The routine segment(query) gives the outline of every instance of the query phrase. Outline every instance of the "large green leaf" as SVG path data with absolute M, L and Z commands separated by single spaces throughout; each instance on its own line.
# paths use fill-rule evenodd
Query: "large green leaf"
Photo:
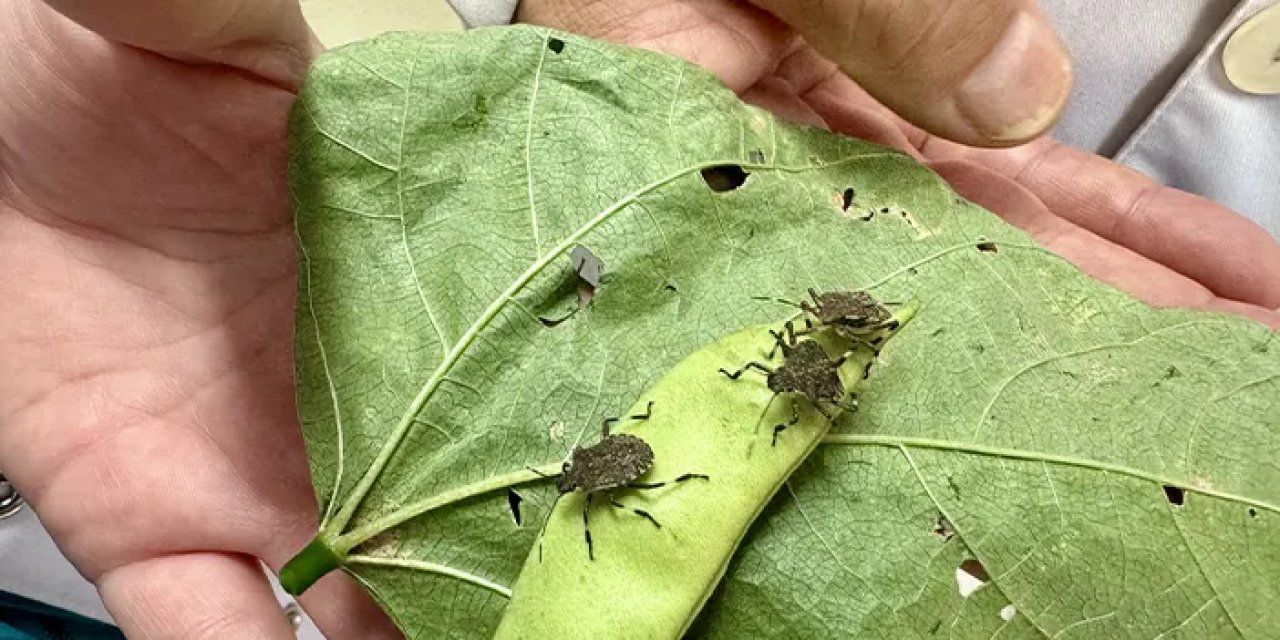
M 933 174 L 900 153 L 787 123 L 742 103 L 709 75 L 675 59 L 521 26 L 448 35 L 390 35 L 330 52 L 316 64 L 293 115 L 291 177 L 302 257 L 297 322 L 298 395 L 323 522 L 315 549 L 360 579 L 413 639 L 491 635 L 555 491 L 527 466 L 552 474 L 574 441 L 591 442 L 602 417 L 620 414 L 680 360 L 723 335 L 786 316 L 786 309 L 750 296 L 802 297 L 806 288 L 869 288 L 886 301 L 918 297 L 924 305 L 863 384 L 860 410 L 844 417 L 760 516 L 690 634 L 742 637 L 1277 637 L 1280 633 L 1280 495 L 1280 340 L 1260 325 L 1209 313 L 1153 310 L 1088 278 L 994 216 L 958 198 Z M 567 251 L 579 243 L 603 258 L 608 276 L 590 306 L 552 328 L 536 319 L 572 305 L 574 282 Z M 966 598 L 956 590 L 955 568 L 968 557 L 982 562 L 991 581 Z M 751 174 L 736 190 L 709 189 L 702 169 L 736 163 Z M 504 489 L 518 484 L 526 499 L 523 527 L 513 523 Z M 588 599 L 561 602 L 589 617 L 601 609 Z M 627 553 L 626 543 L 601 535 L 601 553 Z M 680 433 L 646 433 L 658 449 Z M 627 600 L 626 584 L 599 597 Z

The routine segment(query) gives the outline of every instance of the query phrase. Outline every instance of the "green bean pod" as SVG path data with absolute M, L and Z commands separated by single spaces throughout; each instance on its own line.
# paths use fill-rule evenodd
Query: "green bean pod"
M 764 358 L 773 342 L 770 325 L 753 327 L 725 337 L 687 356 L 636 402 L 629 414 L 641 413 L 652 400 L 651 418 L 644 421 L 623 421 L 615 431 L 632 433 L 644 439 L 654 450 L 654 464 L 639 482 L 669 481 L 685 473 L 707 474 L 710 480 L 695 479 L 654 490 L 619 489 L 611 496 L 624 505 L 645 510 L 661 523 L 661 529 L 629 511 L 612 508 L 604 495 L 594 498 L 590 514 L 595 560 L 588 559 L 582 517 L 585 494 L 575 492 L 562 496 L 547 519 L 541 546 L 533 545 L 495 635 L 499 639 L 520 639 L 679 638 L 712 593 L 749 526 L 790 475 L 828 432 L 832 425 L 802 397 L 795 398 L 800 420 L 779 435 L 776 446 L 771 446 L 774 425 L 791 420 L 791 394 L 774 395 L 761 372 L 748 371 L 735 381 L 718 372 L 722 368 L 733 371 L 754 360 L 775 368 L 783 357 Z M 840 370 L 847 397 L 873 355 L 866 346 L 855 349 Z M 842 348 L 831 335 L 820 338 L 837 355 Z M 904 323 L 915 308 L 902 312 Z

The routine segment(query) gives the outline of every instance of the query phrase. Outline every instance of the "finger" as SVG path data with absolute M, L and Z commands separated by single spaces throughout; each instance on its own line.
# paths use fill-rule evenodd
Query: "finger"
M 1204 198 L 1159 185 L 1139 173 L 1098 156 L 1044 138 L 1021 148 L 1006 150 L 976 150 L 934 139 L 924 144 L 922 151 L 929 158 L 972 159 L 1013 178 L 1037 196 L 1051 211 L 1077 225 L 1200 282 L 1221 297 L 1273 309 L 1280 307 L 1280 245 L 1263 228 L 1225 207 Z
M 909 132 L 918 132 L 923 137 L 921 130 L 906 124 L 901 118 L 875 99 L 850 79 L 834 64 L 807 46 L 794 48 L 777 66 L 775 75 L 792 87 L 794 91 L 823 121 L 829 130 L 898 149 L 913 156 L 916 160 L 924 160 Z
M 687 0 L 680 2 L 652 2 L 648 0 L 622 0 L 615 2 L 600 2 L 596 0 L 524 0 L 519 3 L 516 17 L 517 21 L 543 25 L 588 36 L 650 49 L 681 57 L 710 71 L 736 92 L 743 92 L 769 71 L 790 44 L 791 36 L 786 27 L 766 12 L 734 0 Z
M 96 584 L 108 610 L 127 637 L 151 640 L 177 639 L 190 640 L 236 638 L 241 639 L 283 640 L 295 638 L 294 633 L 257 562 L 247 557 L 218 553 L 188 553 L 161 557 L 122 566 L 100 576 Z
M 48 6 L 103 37 L 185 61 L 210 61 L 240 68 L 286 86 L 296 87 L 310 62 L 323 49 L 306 23 L 297 0 L 46 0 Z M 39 11 L 38 0 L 18 0 L 17 5 L 27 4 L 30 11 Z
M 881 102 L 908 120 L 937 135 L 966 144 L 985 146 L 1006 146 L 1026 141 L 1048 129 L 1062 111 L 1071 87 L 1071 65 L 1061 41 L 1032 0 L 813 0 L 799 3 L 792 0 L 750 0 L 781 18 Z
M 741 100 L 767 110 L 779 118 L 792 122 L 817 127 L 825 126 L 825 121 L 796 95 L 795 91 L 782 79 L 774 77 L 767 77 L 741 93 Z
M 1269 326 L 1271 329 L 1280 331 L 1280 311 L 1265 309 L 1257 306 L 1235 301 L 1217 298 L 1209 304 L 1207 308 L 1227 313 L 1248 317 Z
M 971 162 L 960 160 L 928 161 L 930 168 L 937 172 L 958 192 L 970 200 L 998 214 L 1008 222 L 1030 233 L 1040 245 L 1072 263 L 1089 275 L 1124 291 L 1153 306 L 1172 307 L 1207 307 L 1214 298 L 1210 291 L 1192 279 L 1113 243 L 1052 214 L 1032 193 L 993 171 Z
M 362 640 L 396 640 L 404 637 L 368 593 L 363 590 L 350 575 L 340 572 L 334 572 L 321 579 L 299 598 L 299 602 L 313 621 L 329 640 L 357 639 Z

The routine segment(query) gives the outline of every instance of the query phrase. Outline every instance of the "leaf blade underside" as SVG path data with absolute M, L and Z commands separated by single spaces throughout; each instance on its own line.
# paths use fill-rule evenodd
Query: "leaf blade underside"
M 1274 334 L 1246 321 L 1203 313 L 1152 310 L 1087 278 L 987 212 L 957 198 L 938 178 L 906 157 L 873 145 L 787 124 L 742 103 L 707 74 L 673 59 L 537 29 L 519 27 L 446 35 L 393 34 L 331 52 L 318 61 L 293 113 L 290 178 L 302 251 L 296 343 L 299 405 L 325 530 L 356 546 L 347 569 L 373 592 L 411 638 L 489 636 L 555 492 L 525 466 L 553 472 L 573 442 L 592 443 L 601 418 L 620 413 L 676 362 L 721 335 L 786 315 L 786 309 L 750 296 L 801 297 L 805 289 L 868 288 L 885 301 L 920 297 L 924 308 L 864 383 L 861 406 L 795 475 L 759 520 L 691 634 L 723 637 L 879 635 L 1001 637 L 1273 637 L 1280 623 L 1271 609 L 1280 557 L 1263 544 L 1277 533 L 1280 371 Z M 580 241 L 609 267 L 592 305 L 553 329 L 536 320 L 571 277 L 566 250 Z M 967 599 L 956 593 L 953 570 L 966 557 L 978 557 L 994 580 Z M 731 162 L 751 174 L 738 189 L 715 193 L 700 179 L 700 169 Z M 525 527 L 513 525 L 502 489 L 518 483 L 525 498 Z M 1166 503 L 1162 482 L 1188 489 L 1183 506 Z M 946 541 L 932 531 L 942 512 L 957 534 Z M 852 186 L 857 192 L 847 212 L 841 195 Z

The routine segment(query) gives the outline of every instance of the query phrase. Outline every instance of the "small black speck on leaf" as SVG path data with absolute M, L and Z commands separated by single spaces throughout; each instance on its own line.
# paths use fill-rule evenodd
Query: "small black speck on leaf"
M 985 253 L 989 253 L 993 254 L 998 253 L 998 248 L 995 242 L 983 240 L 977 243 L 975 246 L 978 251 Z
M 1178 506 L 1184 505 L 1185 493 L 1182 488 L 1170 485 L 1164 485 L 1163 489 L 1166 498 L 1169 503 Z
M 757 149 L 749 152 L 748 157 L 749 161 L 753 163 L 760 164 L 765 162 L 765 156 L 762 150 Z
M 890 212 L 890 209 L 887 207 L 885 207 L 880 210 L 880 213 L 886 214 Z
M 945 515 L 939 514 L 937 518 L 933 532 L 945 541 L 949 541 L 955 536 L 955 532 L 951 524 Z
M 664 290 L 671 292 L 678 292 L 676 285 L 671 283 L 664 285 Z
M 564 41 L 556 38 L 552 38 L 547 41 L 547 46 L 554 54 L 561 54 L 565 47 Z
M 856 191 L 851 187 L 847 187 L 842 193 L 842 210 L 848 211 L 851 206 L 856 195 Z
M 1248 513 L 1251 518 L 1257 518 L 1258 514 L 1256 508 L 1252 507 L 1248 508 Z
M 560 318 L 551 318 L 544 316 L 539 316 L 537 319 L 545 328 L 553 328 L 571 318 L 578 311 L 575 309 Z
M 1165 379 L 1170 379 L 1181 375 L 1181 371 L 1175 366 L 1170 365 L 1167 369 L 1164 375 Z
M 507 494 L 508 504 L 514 521 L 517 527 L 522 526 L 522 516 L 520 506 L 523 499 L 518 493 L 511 489 L 507 489 Z
M 749 174 L 738 165 L 720 165 L 703 169 L 700 173 L 704 181 L 713 192 L 722 193 L 738 189 L 744 184 Z

